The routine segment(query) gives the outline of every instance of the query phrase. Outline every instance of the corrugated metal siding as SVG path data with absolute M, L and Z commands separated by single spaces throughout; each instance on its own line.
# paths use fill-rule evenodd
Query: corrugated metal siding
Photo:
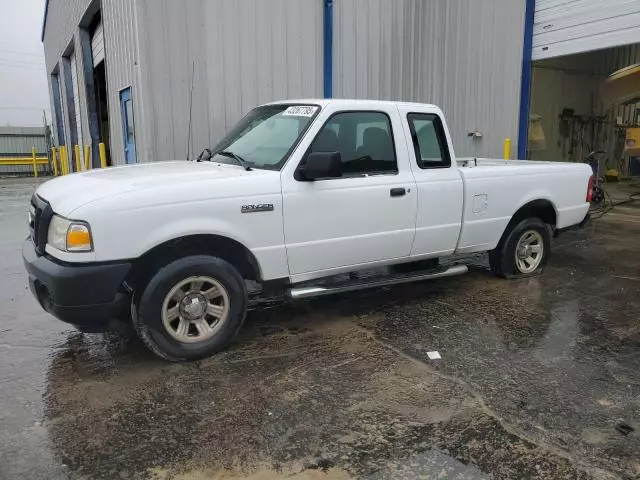
M 469 130 L 478 130 L 484 135 L 478 147 L 478 155 L 501 156 L 503 140 L 507 137 L 513 138 L 515 152 L 518 127 L 525 1 L 487 0 L 481 2 L 470 0 L 398 0 L 391 2 L 384 0 L 351 0 L 335 2 L 334 73 L 334 96 L 346 98 L 366 98 L 424 102 L 437 104 L 445 111 L 457 155 L 472 155 L 475 149 L 466 135 Z
M 15 156 L 30 155 L 34 146 L 38 153 L 47 153 L 46 139 L 44 128 L 36 127 L 0 127 L 0 156 Z
M 90 4 L 92 0 L 50 0 L 48 6 L 46 26 L 43 41 L 45 56 L 45 60 L 47 71 L 51 72 L 56 64 L 71 41 L 78 27 L 80 20 Z
M 640 1 L 636 0 L 537 0 L 536 5 L 532 57 L 536 60 L 625 45 L 640 42 Z
M 195 137 L 200 137 L 205 130 L 208 141 L 207 95 L 209 90 L 206 73 L 206 60 L 204 40 L 205 19 L 201 0 L 182 3 L 169 0 L 139 0 L 138 22 L 140 47 L 140 64 L 143 87 L 138 95 L 133 91 L 134 108 L 138 105 L 140 98 L 148 106 L 147 121 L 143 127 L 149 132 L 149 143 L 144 150 L 136 143 L 138 161 L 150 161 L 186 157 L 189 109 L 189 93 L 192 64 L 196 64 L 194 81 L 192 127 Z M 140 116 L 135 116 L 136 128 L 140 130 Z M 222 28 L 218 23 L 214 28 Z
M 0 157 L 31 157 L 33 147 L 35 147 L 38 154 L 47 154 L 47 147 L 45 133 L 45 129 L 40 127 L 0 127 Z M 0 175 L 33 175 L 33 167 L 30 165 L 0 165 Z M 47 171 L 47 167 L 43 166 L 38 167 L 39 172 L 43 173 Z
M 135 127 L 144 121 L 140 109 L 141 99 L 138 93 L 137 76 L 138 43 L 136 29 L 135 2 L 128 0 L 102 0 L 102 20 L 104 32 L 104 44 L 108 94 L 110 147 L 111 160 L 114 165 L 124 164 L 124 146 L 122 120 L 120 105 L 119 93 L 123 88 L 131 87 L 134 106 Z M 140 144 L 141 150 L 145 151 L 143 135 L 138 135 L 139 131 L 136 127 L 136 147 Z
M 240 117 L 255 105 L 274 100 L 297 97 L 317 97 L 322 95 L 322 0 L 195 0 L 183 3 L 166 0 L 138 0 L 142 83 L 144 87 L 140 93 L 145 99 L 151 148 L 138 161 L 186 158 L 189 117 L 189 96 L 192 68 L 194 68 L 192 122 L 190 148 L 192 159 L 203 147 L 215 144 Z

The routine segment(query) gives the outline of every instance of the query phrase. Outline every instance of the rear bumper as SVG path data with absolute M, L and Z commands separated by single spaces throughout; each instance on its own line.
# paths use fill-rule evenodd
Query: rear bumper
M 578 224 L 573 225 L 565 228 L 560 229 L 556 229 L 554 233 L 554 236 L 559 236 L 559 235 L 568 231 L 580 229 L 585 228 L 590 222 L 590 213 L 587 212 L 587 213 L 582 221 Z
M 23 245 L 22 252 L 24 264 L 29 276 L 29 284 L 32 292 L 42 307 L 57 318 L 71 324 L 84 331 L 100 331 L 106 328 L 110 320 L 125 315 L 129 307 L 129 295 L 123 290 L 122 285 L 132 265 L 128 262 L 101 264 L 64 264 L 46 256 L 38 256 L 30 239 L 26 239 Z

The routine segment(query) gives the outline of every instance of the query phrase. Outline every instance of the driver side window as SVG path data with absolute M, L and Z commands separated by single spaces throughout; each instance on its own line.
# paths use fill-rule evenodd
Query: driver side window
M 325 124 L 316 137 L 310 148 L 308 153 L 325 152 L 340 152 L 343 168 L 343 177 L 358 176 L 365 174 L 396 174 L 398 170 L 391 126 L 389 118 L 385 113 L 368 111 L 338 113 L 331 117 Z

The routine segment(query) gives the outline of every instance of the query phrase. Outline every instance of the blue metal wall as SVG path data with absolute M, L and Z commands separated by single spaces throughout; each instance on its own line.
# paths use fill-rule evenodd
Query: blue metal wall
M 519 159 L 526 159 L 527 154 L 528 129 L 531 92 L 532 52 L 533 32 L 535 12 L 535 0 L 526 0 L 524 33 L 521 92 L 517 153 Z

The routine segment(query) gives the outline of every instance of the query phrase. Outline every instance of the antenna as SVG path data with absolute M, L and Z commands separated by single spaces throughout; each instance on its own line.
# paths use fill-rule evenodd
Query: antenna
M 195 62 L 192 62 L 191 83 L 190 87 L 189 102 L 189 117 L 188 126 L 187 145 L 187 149 L 186 160 L 189 161 L 190 148 L 191 134 L 192 112 L 193 85 L 194 83 L 194 74 Z

